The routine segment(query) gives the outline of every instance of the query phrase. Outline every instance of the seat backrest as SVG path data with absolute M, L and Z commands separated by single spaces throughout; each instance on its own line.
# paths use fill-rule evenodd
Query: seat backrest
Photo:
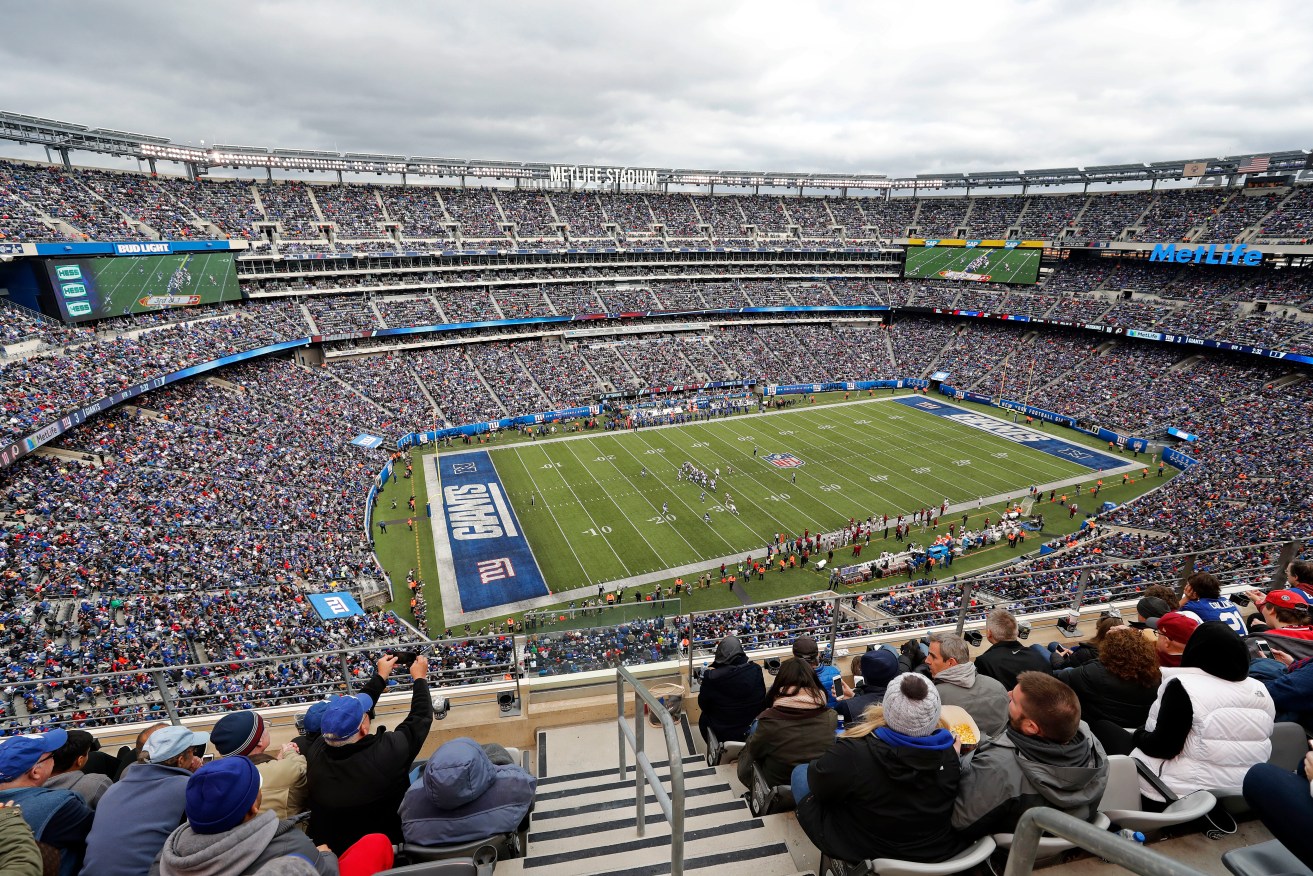
M 376 873 L 375 876 L 478 876 L 478 870 L 472 859 L 468 858 L 433 861 L 396 867 Z
M 1272 751 L 1268 763 L 1288 771 L 1295 771 L 1309 750 L 1307 735 L 1302 725 L 1294 722 L 1280 722 L 1275 724 L 1271 735 Z
M 401 857 L 410 862 L 417 863 L 462 858 L 477 857 L 480 850 L 487 846 L 493 858 L 503 860 L 515 857 L 510 848 L 514 834 L 505 833 L 464 843 L 440 846 L 424 846 L 408 843 L 401 845 L 399 851 Z
M 1102 812 L 1113 810 L 1139 810 L 1143 808 L 1138 774 L 1134 757 L 1127 755 L 1108 755 L 1109 769 L 1107 787 L 1097 809 Z

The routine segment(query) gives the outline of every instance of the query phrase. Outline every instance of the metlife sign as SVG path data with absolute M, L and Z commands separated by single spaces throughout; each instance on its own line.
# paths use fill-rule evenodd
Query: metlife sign
M 1200 264 L 1256 267 L 1261 264 L 1263 253 L 1244 244 L 1236 245 L 1228 244 L 1220 246 L 1213 244 L 1190 247 L 1179 247 L 1175 244 L 1168 243 L 1155 245 L 1148 259 L 1153 262 L 1168 262 L 1180 264 Z

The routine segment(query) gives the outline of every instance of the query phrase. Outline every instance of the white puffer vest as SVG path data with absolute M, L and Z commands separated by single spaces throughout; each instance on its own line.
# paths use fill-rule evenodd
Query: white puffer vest
M 1152 731 L 1156 725 L 1163 691 L 1172 679 L 1179 681 L 1190 698 L 1193 715 L 1192 726 L 1182 751 L 1177 757 L 1167 760 L 1150 757 L 1137 750 L 1131 754 L 1146 763 L 1178 797 L 1204 789 L 1239 789 L 1249 768 L 1270 758 L 1275 715 L 1274 703 L 1262 684 L 1253 678 L 1232 682 L 1215 677 L 1198 668 L 1164 668 L 1158 699 L 1151 707 L 1145 729 Z M 1141 792 L 1150 799 L 1161 800 L 1162 796 L 1142 780 Z

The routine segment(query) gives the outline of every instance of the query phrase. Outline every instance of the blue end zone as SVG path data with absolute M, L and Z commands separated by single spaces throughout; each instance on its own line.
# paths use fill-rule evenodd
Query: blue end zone
M 1127 460 L 1118 458 L 1055 438 L 1046 437 L 1028 428 L 1004 422 L 990 416 L 969 411 L 924 397 L 913 396 L 894 399 L 898 403 L 984 431 L 1028 447 L 1097 471 L 1127 466 Z
M 440 509 L 451 548 L 462 611 L 469 612 L 547 595 L 549 591 L 503 489 L 488 453 L 480 451 L 453 455 L 441 455 L 436 458 L 441 484 Z

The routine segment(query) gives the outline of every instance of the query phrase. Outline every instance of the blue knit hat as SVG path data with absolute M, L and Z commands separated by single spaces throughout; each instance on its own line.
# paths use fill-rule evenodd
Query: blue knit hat
M 205 764 L 188 779 L 185 790 L 185 811 L 192 830 L 198 834 L 216 834 L 228 831 L 240 824 L 258 798 L 262 780 L 256 766 L 247 757 L 224 757 Z

